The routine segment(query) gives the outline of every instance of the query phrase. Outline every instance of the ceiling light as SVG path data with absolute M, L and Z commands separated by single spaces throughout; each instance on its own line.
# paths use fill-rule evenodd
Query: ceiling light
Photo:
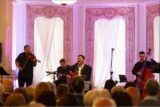
M 53 3 L 60 5 L 69 5 L 73 4 L 77 2 L 77 0 L 52 0 Z

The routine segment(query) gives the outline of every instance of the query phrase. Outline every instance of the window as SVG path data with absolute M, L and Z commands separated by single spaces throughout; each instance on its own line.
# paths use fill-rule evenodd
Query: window
M 113 72 L 113 79 L 119 81 L 119 79 L 118 75 L 121 74 L 125 74 L 125 59 L 126 61 L 125 54 L 125 19 L 124 21 L 121 17 L 117 17 L 113 19 L 112 20 L 102 19 L 97 20 L 94 25 L 94 38 L 94 54 L 93 77 L 93 85 L 97 87 L 103 87 L 107 79 L 110 79 L 110 73 L 111 69 Z M 112 69 L 111 68 L 111 58 L 112 48 L 114 48 L 113 54 L 112 65 Z
M 154 39 L 154 59 L 158 62 L 160 62 L 160 16 L 156 16 L 153 21 L 153 31 L 154 37 L 153 35 Z M 158 82 L 159 80 L 159 74 L 156 73 L 155 76 L 155 78 Z
M 52 72 L 56 71 L 56 70 L 59 65 L 59 61 L 62 57 L 63 59 L 63 41 L 64 33 L 63 35 L 64 29 L 64 23 L 62 19 L 58 17 L 55 17 L 51 19 L 49 19 L 42 17 L 38 17 L 35 19 L 34 28 L 34 52 L 37 58 L 37 59 L 41 60 L 41 63 L 38 63 L 36 68 L 34 72 L 34 82 L 35 84 L 41 81 L 49 81 L 53 82 L 53 75 L 47 76 L 46 75 L 46 71 L 50 71 Z

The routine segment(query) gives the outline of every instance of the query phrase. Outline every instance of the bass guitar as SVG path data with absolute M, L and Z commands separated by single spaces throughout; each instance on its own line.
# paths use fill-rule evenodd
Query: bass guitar
M 147 62 L 147 56 L 143 64 L 142 69 L 140 69 L 140 71 L 136 74 L 138 74 L 137 78 L 138 76 L 137 81 L 137 86 L 138 88 L 143 90 L 145 84 L 147 80 L 153 77 L 153 75 L 150 67 L 148 67 Z M 148 57 L 151 53 L 151 49 L 149 49 L 147 53 Z

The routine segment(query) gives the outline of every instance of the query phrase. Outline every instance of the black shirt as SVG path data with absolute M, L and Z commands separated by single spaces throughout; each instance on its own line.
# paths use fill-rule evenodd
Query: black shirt
M 58 73 L 63 74 L 65 75 L 68 74 L 70 70 L 70 66 L 68 65 L 66 65 L 66 67 L 59 66 L 57 69 L 57 73 L 60 74 Z
M 23 53 L 20 53 L 18 57 L 17 56 L 16 60 L 23 69 L 22 71 L 19 71 L 19 75 L 24 75 L 25 77 L 28 76 L 33 76 L 33 66 L 35 66 L 33 62 L 32 60 L 31 62 L 30 58 L 29 60 L 27 55 L 24 51 Z M 34 56 L 31 52 L 30 54 Z
M 151 61 L 146 61 L 140 62 L 140 61 L 135 64 L 133 68 L 132 73 L 133 75 L 137 75 L 137 72 L 143 68 L 143 66 L 150 68 L 151 66 L 151 64 L 155 64 L 156 62 L 156 60 L 155 62 L 152 58 Z

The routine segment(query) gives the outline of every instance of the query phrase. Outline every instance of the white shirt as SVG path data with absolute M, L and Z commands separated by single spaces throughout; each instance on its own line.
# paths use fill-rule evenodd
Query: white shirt
M 82 76 L 81 73 L 82 68 L 83 70 L 84 65 L 84 64 L 78 67 L 78 76 Z

